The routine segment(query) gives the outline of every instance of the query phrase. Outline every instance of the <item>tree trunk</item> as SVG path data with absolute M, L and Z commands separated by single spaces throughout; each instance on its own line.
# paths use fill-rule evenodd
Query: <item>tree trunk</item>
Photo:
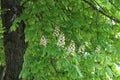
M 5 75 L 3 80 L 22 80 L 20 79 L 19 79 L 19 75 L 22 68 L 23 61 L 23 57 L 26 50 L 26 46 L 27 46 L 25 42 L 25 37 L 24 30 L 25 26 L 24 21 L 20 21 L 22 22 L 18 23 L 19 27 L 14 31 L 10 31 L 10 28 L 13 23 L 13 22 L 17 16 L 18 18 L 22 12 L 22 7 L 20 5 L 20 0 L 1 0 L 1 6 L 2 10 L 3 10 L 7 11 L 3 14 L 2 15 L 2 20 L 3 28 L 5 29 L 4 36 L 4 48 L 6 60 L 6 70 Z
M 4 68 L 3 66 L 0 66 L 0 80 L 2 80 Z

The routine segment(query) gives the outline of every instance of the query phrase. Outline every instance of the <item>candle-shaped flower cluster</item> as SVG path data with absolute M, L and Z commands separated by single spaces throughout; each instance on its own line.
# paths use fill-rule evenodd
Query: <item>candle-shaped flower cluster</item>
M 54 36 L 58 37 L 60 33 L 60 28 L 59 27 L 55 27 L 53 34 L 53 36 Z
M 76 53 L 75 52 L 75 43 L 72 39 L 70 43 L 70 44 L 67 49 L 67 53 L 70 54 Z
M 65 45 L 65 37 L 63 33 L 61 33 L 58 38 L 57 46 L 62 47 L 66 46 Z
M 43 35 L 40 40 L 40 45 L 42 45 L 46 47 L 47 43 L 47 41 L 44 35 Z

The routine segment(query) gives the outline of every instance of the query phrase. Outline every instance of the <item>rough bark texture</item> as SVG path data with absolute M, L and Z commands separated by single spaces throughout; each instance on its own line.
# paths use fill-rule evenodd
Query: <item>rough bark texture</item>
M 0 66 L 0 80 L 2 80 L 4 68 L 3 66 Z
M 4 11 L 4 8 L 6 12 L 3 14 L 2 15 L 2 23 L 5 30 L 4 35 L 4 48 L 6 59 L 6 71 L 5 76 L 3 80 L 22 80 L 20 79 L 19 79 L 19 75 L 22 68 L 23 60 L 23 56 L 25 52 L 26 48 L 25 38 L 24 31 L 25 26 L 24 21 L 22 21 L 19 23 L 18 24 L 19 26 L 16 31 L 10 31 L 10 28 L 12 24 L 16 17 L 19 17 L 22 12 L 22 7 L 20 5 L 20 0 L 1 0 L 1 7 Z

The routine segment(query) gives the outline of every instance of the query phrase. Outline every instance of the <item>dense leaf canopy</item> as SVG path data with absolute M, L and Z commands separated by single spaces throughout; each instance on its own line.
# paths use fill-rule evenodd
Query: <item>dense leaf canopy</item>
M 28 47 L 26 53 L 24 57 L 24 63 L 23 68 L 20 75 L 23 79 L 24 80 L 109 80 L 113 79 L 114 80 L 118 80 L 120 75 L 120 40 L 120 0 L 21 0 L 21 4 L 24 8 L 23 12 L 20 17 L 15 20 L 11 28 L 11 31 L 14 31 L 16 27 L 16 23 L 24 19 L 26 26 L 25 32 L 26 36 L 26 42 L 28 42 Z M 0 65 L 5 65 L 2 45 L 2 35 L 3 31 L 1 26 L 2 26 L 0 23 L 0 40 L 1 38 L 0 45 Z

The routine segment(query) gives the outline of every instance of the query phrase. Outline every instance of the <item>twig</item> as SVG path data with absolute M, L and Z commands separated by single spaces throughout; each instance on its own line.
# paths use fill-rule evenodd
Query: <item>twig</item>
M 112 16 L 107 14 L 101 10 L 98 10 L 96 6 L 95 6 L 87 0 L 82 0 L 95 10 L 97 10 L 99 12 L 103 15 L 107 17 L 112 20 L 113 20 L 118 23 L 120 23 L 120 20 L 115 18 Z

